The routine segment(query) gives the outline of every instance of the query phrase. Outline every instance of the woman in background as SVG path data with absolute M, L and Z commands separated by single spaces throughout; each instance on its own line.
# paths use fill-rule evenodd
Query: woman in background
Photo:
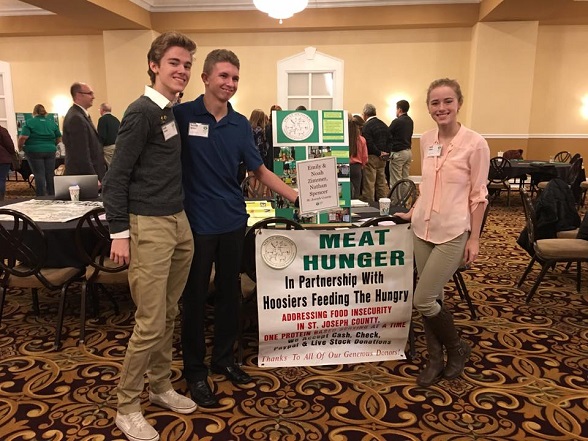
M 279 105 L 275 104 L 271 106 L 265 131 L 266 140 L 268 147 L 268 154 L 273 156 L 269 162 L 270 167 L 266 164 L 267 168 L 272 171 L 274 170 L 273 165 L 273 160 L 279 158 L 281 149 L 273 146 L 273 138 L 272 117 L 273 111 L 281 111 L 282 109 Z
M 62 140 L 62 135 L 57 125 L 53 119 L 47 117 L 47 112 L 42 104 L 37 104 L 33 110 L 33 118 L 26 121 L 19 136 L 18 143 L 19 151 L 24 147 L 25 155 L 35 179 L 36 196 L 54 195 L 54 180 L 55 160 L 57 145 Z
M 350 169 L 351 193 L 351 199 L 358 199 L 360 195 L 362 178 L 362 170 L 368 160 L 368 155 L 366 142 L 361 133 L 361 128 L 350 115 L 348 122 L 349 134 L 349 147 Z
M 363 119 L 361 115 L 355 114 L 352 117 L 352 119 L 360 129 L 360 135 L 362 130 L 364 123 L 365 125 L 365 120 Z
M 266 139 L 266 134 L 267 118 L 262 109 L 254 109 L 250 115 L 249 122 L 253 130 L 254 140 L 256 145 L 265 165 L 269 170 L 273 170 L 273 152 L 270 153 L 269 146 Z
M 428 355 L 427 365 L 420 372 L 416 382 L 421 386 L 430 386 L 442 376 L 450 380 L 461 375 L 471 352 L 471 346 L 459 336 L 451 313 L 443 304 L 443 287 L 463 261 L 470 265 L 478 256 L 480 231 L 487 200 L 487 179 L 489 168 L 490 156 L 488 144 L 483 137 L 458 122 L 458 113 L 463 103 L 463 97 L 459 82 L 445 78 L 432 82 L 427 93 L 428 112 L 438 127 L 425 133 L 420 138 L 422 177 L 419 198 L 408 213 L 395 213 L 399 217 L 412 222 L 414 252 L 419 278 L 414 294 L 414 306 L 422 314 Z M 444 347 L 447 354 L 447 361 L 444 360 Z
M 7 129 L 1 126 L 0 127 L 0 201 L 4 200 L 6 188 L 6 181 L 12 162 L 15 152 L 15 147 L 11 137 Z

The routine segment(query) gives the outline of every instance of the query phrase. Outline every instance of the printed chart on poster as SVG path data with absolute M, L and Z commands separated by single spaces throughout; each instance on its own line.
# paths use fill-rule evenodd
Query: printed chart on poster
M 308 110 L 306 111 L 273 111 L 272 120 L 274 122 L 272 131 L 273 139 L 273 145 L 278 147 L 283 146 L 293 146 L 297 145 L 314 146 L 348 146 L 347 112 L 343 110 Z
M 256 240 L 256 261 L 259 326 L 259 366 L 303 366 L 403 359 L 412 315 L 413 271 L 412 236 L 408 225 L 396 225 L 338 230 L 259 230 Z

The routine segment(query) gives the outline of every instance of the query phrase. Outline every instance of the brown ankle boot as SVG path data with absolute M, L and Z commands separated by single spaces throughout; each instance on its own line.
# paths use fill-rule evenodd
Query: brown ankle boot
M 443 346 L 433 331 L 428 321 L 428 318 L 423 316 L 423 322 L 428 355 L 428 358 L 425 367 L 420 372 L 416 381 L 419 386 L 427 387 L 435 383 L 440 379 L 444 369 L 444 365 Z
M 469 344 L 460 338 L 454 323 L 452 315 L 447 309 L 443 308 L 437 316 L 426 318 L 433 332 L 446 349 L 447 353 L 447 361 L 443 372 L 443 376 L 448 379 L 452 379 L 461 375 L 464 369 L 465 363 L 469 358 L 471 351 Z

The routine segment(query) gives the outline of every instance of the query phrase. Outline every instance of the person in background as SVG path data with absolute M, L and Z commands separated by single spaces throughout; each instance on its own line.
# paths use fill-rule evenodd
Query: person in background
M 135 325 L 126 350 L 117 390 L 117 404 L 116 425 L 130 441 L 159 441 L 159 434 L 145 419 L 141 411 L 141 395 L 143 391 L 145 373 L 149 381 L 149 400 L 154 404 L 181 414 L 190 414 L 198 408 L 194 401 L 176 392 L 171 382 L 174 324 L 179 309 L 178 304 L 187 279 L 194 249 L 190 226 L 183 208 L 183 193 L 180 169 L 181 145 L 172 109 L 177 94 L 189 83 L 196 44 L 184 34 L 167 32 L 160 35 L 153 41 L 147 57 L 151 87 L 145 87 L 145 94 L 129 105 L 123 118 L 117 139 L 117 148 L 103 184 L 103 200 L 112 240 L 110 258 L 117 263 L 128 263 L 131 295 L 136 306 Z
M 389 182 L 390 188 L 399 180 L 409 178 L 410 165 L 412 161 L 412 153 L 411 148 L 414 125 L 413 121 L 408 114 L 410 106 L 407 100 L 401 100 L 396 103 L 396 114 L 397 118 L 392 121 L 389 127 L 390 143 L 391 155 L 388 164 L 390 177 Z
M 443 304 L 443 287 L 462 263 L 470 264 L 478 257 L 480 231 L 487 201 L 487 179 L 489 168 L 490 156 L 488 144 L 482 136 L 458 122 L 458 113 L 464 101 L 459 82 L 445 77 L 432 82 L 428 89 L 426 101 L 429 113 L 438 127 L 423 134 L 420 141 L 422 164 L 422 181 L 420 185 L 420 196 L 408 213 L 395 213 L 402 219 L 411 221 L 414 241 L 414 252 L 419 278 L 414 294 L 414 306 L 422 314 L 428 355 L 427 365 L 419 373 L 416 383 L 422 386 L 430 386 L 442 376 L 450 380 L 461 375 L 471 352 L 470 344 L 460 338 L 451 313 Z M 444 347 L 447 354 L 447 361 L 444 360 Z
M 512 149 L 504 152 L 503 155 L 504 158 L 510 160 L 522 160 L 523 158 L 523 153 L 524 153 L 523 149 Z
M 98 121 L 97 129 L 99 138 L 103 146 L 104 159 L 108 167 L 109 167 L 114 154 L 116 137 L 120 126 L 120 121 L 111 113 L 112 109 L 109 103 L 102 103 L 100 106 L 100 114 L 101 116 Z
M 173 107 L 182 142 L 182 171 L 185 195 L 185 207 L 193 232 L 196 250 L 183 296 L 182 337 L 182 348 L 184 364 L 184 375 L 189 385 L 192 397 L 200 406 L 213 406 L 219 404 L 208 384 L 208 367 L 205 361 L 207 351 L 205 337 L 206 303 L 213 260 L 215 265 L 216 285 L 214 304 L 214 344 L 211 360 L 211 368 L 214 373 L 221 374 L 236 385 L 250 383 L 253 379 L 235 363 L 234 346 L 238 332 L 240 308 L 239 274 L 248 215 L 243 195 L 237 177 L 238 166 L 243 161 L 256 179 L 291 202 L 297 201 L 297 192 L 266 168 L 255 144 L 251 127 L 246 117 L 236 112 L 229 101 L 238 90 L 240 62 L 234 53 L 225 49 L 215 49 L 206 56 L 201 77 L 206 91 L 195 100 Z
M 33 110 L 33 118 L 26 121 L 22 128 L 18 141 L 19 150 L 24 150 L 28 162 L 35 179 L 35 190 L 37 196 L 54 195 L 54 181 L 55 163 L 57 144 L 61 142 L 62 136 L 58 126 L 52 117 L 47 117 L 47 112 L 45 108 L 42 104 L 36 104 Z
M 362 131 L 365 121 L 362 116 L 358 114 L 354 114 L 352 117 L 353 122 L 358 126 L 360 130 L 360 135 Z
M 279 158 L 281 148 L 273 146 L 273 129 L 272 125 L 273 117 L 273 111 L 280 111 L 282 110 L 281 106 L 275 104 L 271 106 L 270 111 L 268 117 L 268 122 L 266 126 L 266 130 L 265 135 L 268 146 L 269 153 L 273 155 L 272 159 L 269 163 L 270 167 L 267 168 L 273 172 L 274 168 L 273 160 Z
M 266 136 L 267 118 L 264 112 L 260 109 L 254 109 L 251 114 L 249 120 L 253 131 L 254 141 L 263 160 L 266 167 L 271 170 L 273 169 L 273 151 L 270 153 L 269 147 L 267 141 Z
M 305 111 L 307 110 L 306 106 L 302 105 L 298 105 L 300 106 L 297 106 L 295 110 L 298 111 Z
M 6 127 L 0 126 L 0 201 L 3 201 L 5 197 L 6 187 L 6 182 L 15 152 L 15 147 L 12 139 Z
M 366 141 L 361 134 L 361 129 L 355 122 L 351 116 L 349 116 L 348 126 L 349 130 L 349 149 L 350 167 L 351 195 L 352 199 L 358 199 L 361 193 L 362 171 L 363 167 L 368 163 L 368 155 Z
M 103 179 L 105 172 L 105 164 L 103 147 L 99 139 L 97 131 L 92 122 L 88 110 L 93 105 L 94 97 L 94 92 L 88 84 L 77 82 L 71 85 L 70 90 L 74 103 L 68 111 L 63 121 L 63 141 L 66 149 L 65 168 L 65 175 L 98 175 L 99 182 Z
M 362 193 L 362 198 L 368 201 L 378 200 L 379 198 L 388 197 L 390 190 L 385 177 L 385 170 L 386 162 L 389 158 L 388 145 L 388 126 L 376 116 L 376 108 L 371 104 L 365 104 L 363 111 L 363 118 L 365 121 L 362 131 L 362 135 L 366 141 L 368 152 L 368 162 L 363 170 Z
M 180 92 L 176 95 L 176 99 L 173 104 L 174 105 L 176 105 L 181 104 L 184 94 L 184 92 Z

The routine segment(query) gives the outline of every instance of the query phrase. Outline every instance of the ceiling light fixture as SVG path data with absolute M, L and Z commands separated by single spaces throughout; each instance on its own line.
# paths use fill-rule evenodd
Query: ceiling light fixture
M 253 0 L 255 7 L 262 12 L 267 13 L 272 18 L 279 19 L 279 23 L 282 24 L 283 20 L 291 17 L 296 13 L 300 12 L 306 8 L 308 4 L 308 0 Z

